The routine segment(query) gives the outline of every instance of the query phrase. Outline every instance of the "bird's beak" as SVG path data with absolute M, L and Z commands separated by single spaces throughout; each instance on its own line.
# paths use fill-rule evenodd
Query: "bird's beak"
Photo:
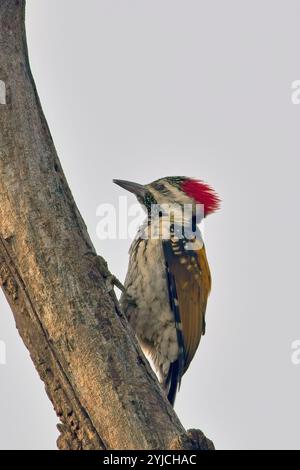
M 146 192 L 146 190 L 144 186 L 140 184 L 124 180 L 118 180 L 114 179 L 113 182 L 121 187 L 139 197 L 143 198 L 145 196 Z

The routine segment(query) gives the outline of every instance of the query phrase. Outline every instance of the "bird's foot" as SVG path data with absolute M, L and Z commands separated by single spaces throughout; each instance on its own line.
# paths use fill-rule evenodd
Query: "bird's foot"
M 121 282 L 119 281 L 117 277 L 111 274 L 109 274 L 106 279 L 106 284 L 108 292 L 110 292 L 116 287 L 123 293 L 125 292 L 125 288 Z

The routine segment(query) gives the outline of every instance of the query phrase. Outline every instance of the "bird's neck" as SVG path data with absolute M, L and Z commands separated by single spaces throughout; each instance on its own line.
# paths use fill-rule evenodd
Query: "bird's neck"
M 161 239 L 165 240 L 173 237 L 182 238 L 186 240 L 199 239 L 202 241 L 202 236 L 198 226 L 201 221 L 198 220 L 195 214 L 190 215 L 186 217 L 181 210 L 180 213 L 164 214 L 148 214 L 148 218 L 143 225 L 142 230 L 146 237 L 150 239 Z

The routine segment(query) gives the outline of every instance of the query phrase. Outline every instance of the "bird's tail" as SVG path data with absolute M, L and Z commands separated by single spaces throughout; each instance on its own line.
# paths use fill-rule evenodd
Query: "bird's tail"
M 166 381 L 166 385 L 167 395 L 169 401 L 172 406 L 174 407 L 175 400 L 180 380 L 180 367 L 179 360 L 174 361 L 176 362 L 171 363 Z

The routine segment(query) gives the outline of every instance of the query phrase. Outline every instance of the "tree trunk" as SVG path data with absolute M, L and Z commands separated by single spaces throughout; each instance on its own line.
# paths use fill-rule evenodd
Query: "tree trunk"
M 65 178 L 41 107 L 28 61 L 24 18 L 25 0 L 0 0 L 0 282 L 14 315 L 18 330 L 44 383 L 48 394 L 61 421 L 58 448 L 65 449 L 193 449 L 210 445 L 200 432 L 187 434 L 163 394 L 155 377 L 131 333 L 119 307 L 111 285 L 111 276 L 103 259 L 97 256 Z

